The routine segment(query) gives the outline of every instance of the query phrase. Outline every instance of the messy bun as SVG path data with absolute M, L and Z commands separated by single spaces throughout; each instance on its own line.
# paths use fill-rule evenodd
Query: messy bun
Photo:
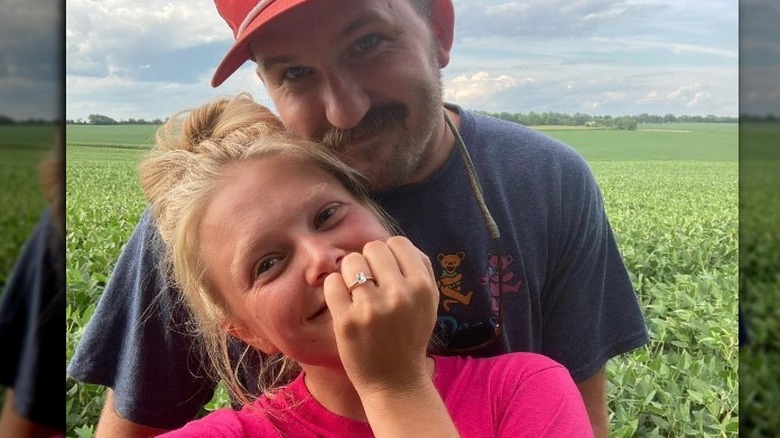
M 159 225 L 175 226 L 175 222 L 162 219 L 169 215 L 178 216 L 183 203 L 176 200 L 182 196 L 171 193 L 185 188 L 184 180 L 192 181 L 188 188 L 195 191 L 203 183 L 212 183 L 220 165 L 240 158 L 248 143 L 262 137 L 284 135 L 284 129 L 280 120 L 267 108 L 254 102 L 249 94 L 243 93 L 232 99 L 218 99 L 193 110 L 178 113 L 159 129 L 156 136 L 156 145 L 140 164 L 140 181 L 145 195 L 155 210 Z M 172 230 L 160 228 L 161 235 L 167 242 Z

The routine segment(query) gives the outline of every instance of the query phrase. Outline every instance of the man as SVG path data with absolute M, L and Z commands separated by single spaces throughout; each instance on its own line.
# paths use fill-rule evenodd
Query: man
M 63 254 L 65 248 L 64 229 L 63 162 L 64 148 L 62 133 L 58 132 L 54 145 L 39 165 L 40 182 L 47 204 L 13 268 L 0 295 L 0 348 L 4 353 L 4 359 L 0 363 L 0 392 L 6 387 L 0 405 L 0 437 L 48 437 L 65 436 L 65 417 L 63 408 L 66 398 L 62 390 L 62 374 L 51 371 L 53 366 L 64 359 L 62 328 L 65 323 L 66 291 L 64 286 L 65 262 Z
M 216 71 L 211 85 L 217 86 L 247 60 L 252 60 L 287 129 L 296 135 L 320 140 L 342 153 L 347 162 L 365 174 L 380 203 L 400 224 L 404 232 L 434 261 L 441 295 L 437 333 L 447 344 L 476 355 L 491 355 L 520 350 L 541 352 L 566 365 L 583 395 L 597 437 L 608 434 L 604 368 L 607 359 L 642 345 L 649 340 L 644 321 L 605 214 L 601 195 L 585 162 L 571 148 L 527 128 L 475 115 L 453 105 L 443 106 L 439 70 L 447 66 L 454 37 L 454 10 L 451 0 L 282 0 L 244 1 L 216 0 L 217 9 L 233 30 L 237 40 Z M 143 435 L 181 426 L 211 397 L 213 384 L 206 378 L 182 328 L 187 318 L 176 306 L 175 292 L 167 287 L 157 268 L 154 229 L 146 213 L 121 257 L 68 371 L 75 379 L 111 387 L 98 428 L 98 436 Z M 498 328 L 499 338 L 458 340 L 478 327 Z M 462 137 L 477 173 L 475 184 L 456 144 L 456 132 Z M 457 131 L 447 126 L 450 118 Z

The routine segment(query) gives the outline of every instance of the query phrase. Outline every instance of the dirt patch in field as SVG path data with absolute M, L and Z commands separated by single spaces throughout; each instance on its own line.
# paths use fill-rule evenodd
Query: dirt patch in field
M 694 132 L 690 130 L 686 130 L 666 129 L 637 129 L 637 131 L 659 132 L 672 132 L 683 133 L 687 133 Z

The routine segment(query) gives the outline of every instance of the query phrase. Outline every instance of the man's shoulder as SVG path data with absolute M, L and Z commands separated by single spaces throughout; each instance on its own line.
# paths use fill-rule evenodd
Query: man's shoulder
M 164 248 L 152 214 L 151 207 L 147 207 L 142 213 L 138 222 L 129 239 L 125 245 L 118 261 L 118 265 L 129 263 L 133 264 L 138 263 L 139 260 L 151 258 L 156 265 L 158 259 Z
M 589 178 L 590 169 L 584 158 L 571 146 L 544 133 L 520 124 L 461 110 L 461 134 L 471 154 L 477 169 L 487 169 L 498 178 L 509 175 L 520 184 L 541 184 L 552 187 L 561 184 L 569 184 L 564 181 L 581 181 L 583 177 Z
M 580 165 L 583 161 L 581 155 L 569 145 L 547 134 L 524 125 L 469 111 L 461 110 L 461 131 L 467 144 L 472 143 L 473 147 L 483 152 L 491 152 L 496 156 L 509 159 L 513 156 L 539 161 L 550 160 L 556 162 L 564 161 Z

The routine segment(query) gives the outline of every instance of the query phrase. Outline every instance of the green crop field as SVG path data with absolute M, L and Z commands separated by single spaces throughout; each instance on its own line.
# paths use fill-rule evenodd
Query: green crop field
M 741 417 L 742 432 L 749 437 L 777 436 L 780 426 L 780 419 L 775 412 L 780 402 L 780 373 L 777 365 L 780 361 L 780 287 L 780 229 L 780 172 L 780 123 L 743 124 L 740 134 L 741 153 L 740 166 L 740 301 L 748 323 L 751 340 L 748 345 L 740 349 Z
M 649 345 L 610 361 L 607 370 L 612 437 L 655 436 L 736 436 L 739 423 L 737 365 L 738 210 L 737 125 L 708 126 L 664 124 L 665 131 L 640 130 L 630 131 L 544 129 L 579 150 L 590 164 L 603 191 L 608 213 L 645 314 L 652 340 Z M 81 125 L 78 131 L 69 130 L 67 174 L 68 257 L 67 359 L 71 357 L 123 245 L 131 233 L 145 205 L 137 181 L 137 161 L 153 134 L 153 128 L 114 127 L 122 132 Z M 90 436 L 102 405 L 102 389 L 66 380 L 68 436 Z M 115 141 L 126 148 L 94 147 L 86 144 L 105 145 Z M 211 408 L 226 401 L 223 393 L 212 402 Z
M 73 145 L 110 146 L 116 147 L 120 146 L 143 147 L 153 144 L 157 125 L 67 125 L 66 130 L 66 136 L 68 144 Z
M 3 236 L 0 240 L 0 291 L 24 243 L 29 237 L 45 205 L 38 173 L 39 162 L 46 152 L 51 149 L 54 141 L 55 128 L 48 125 L 32 126 L 0 125 L 0 203 L 3 207 L 0 211 L 0 232 Z
M 543 129 L 548 134 L 573 146 L 589 161 L 633 161 L 637 160 L 682 161 L 736 161 L 738 157 L 738 126 L 734 124 L 663 124 L 661 125 L 640 125 L 636 131 L 600 130 L 559 130 L 552 128 Z

